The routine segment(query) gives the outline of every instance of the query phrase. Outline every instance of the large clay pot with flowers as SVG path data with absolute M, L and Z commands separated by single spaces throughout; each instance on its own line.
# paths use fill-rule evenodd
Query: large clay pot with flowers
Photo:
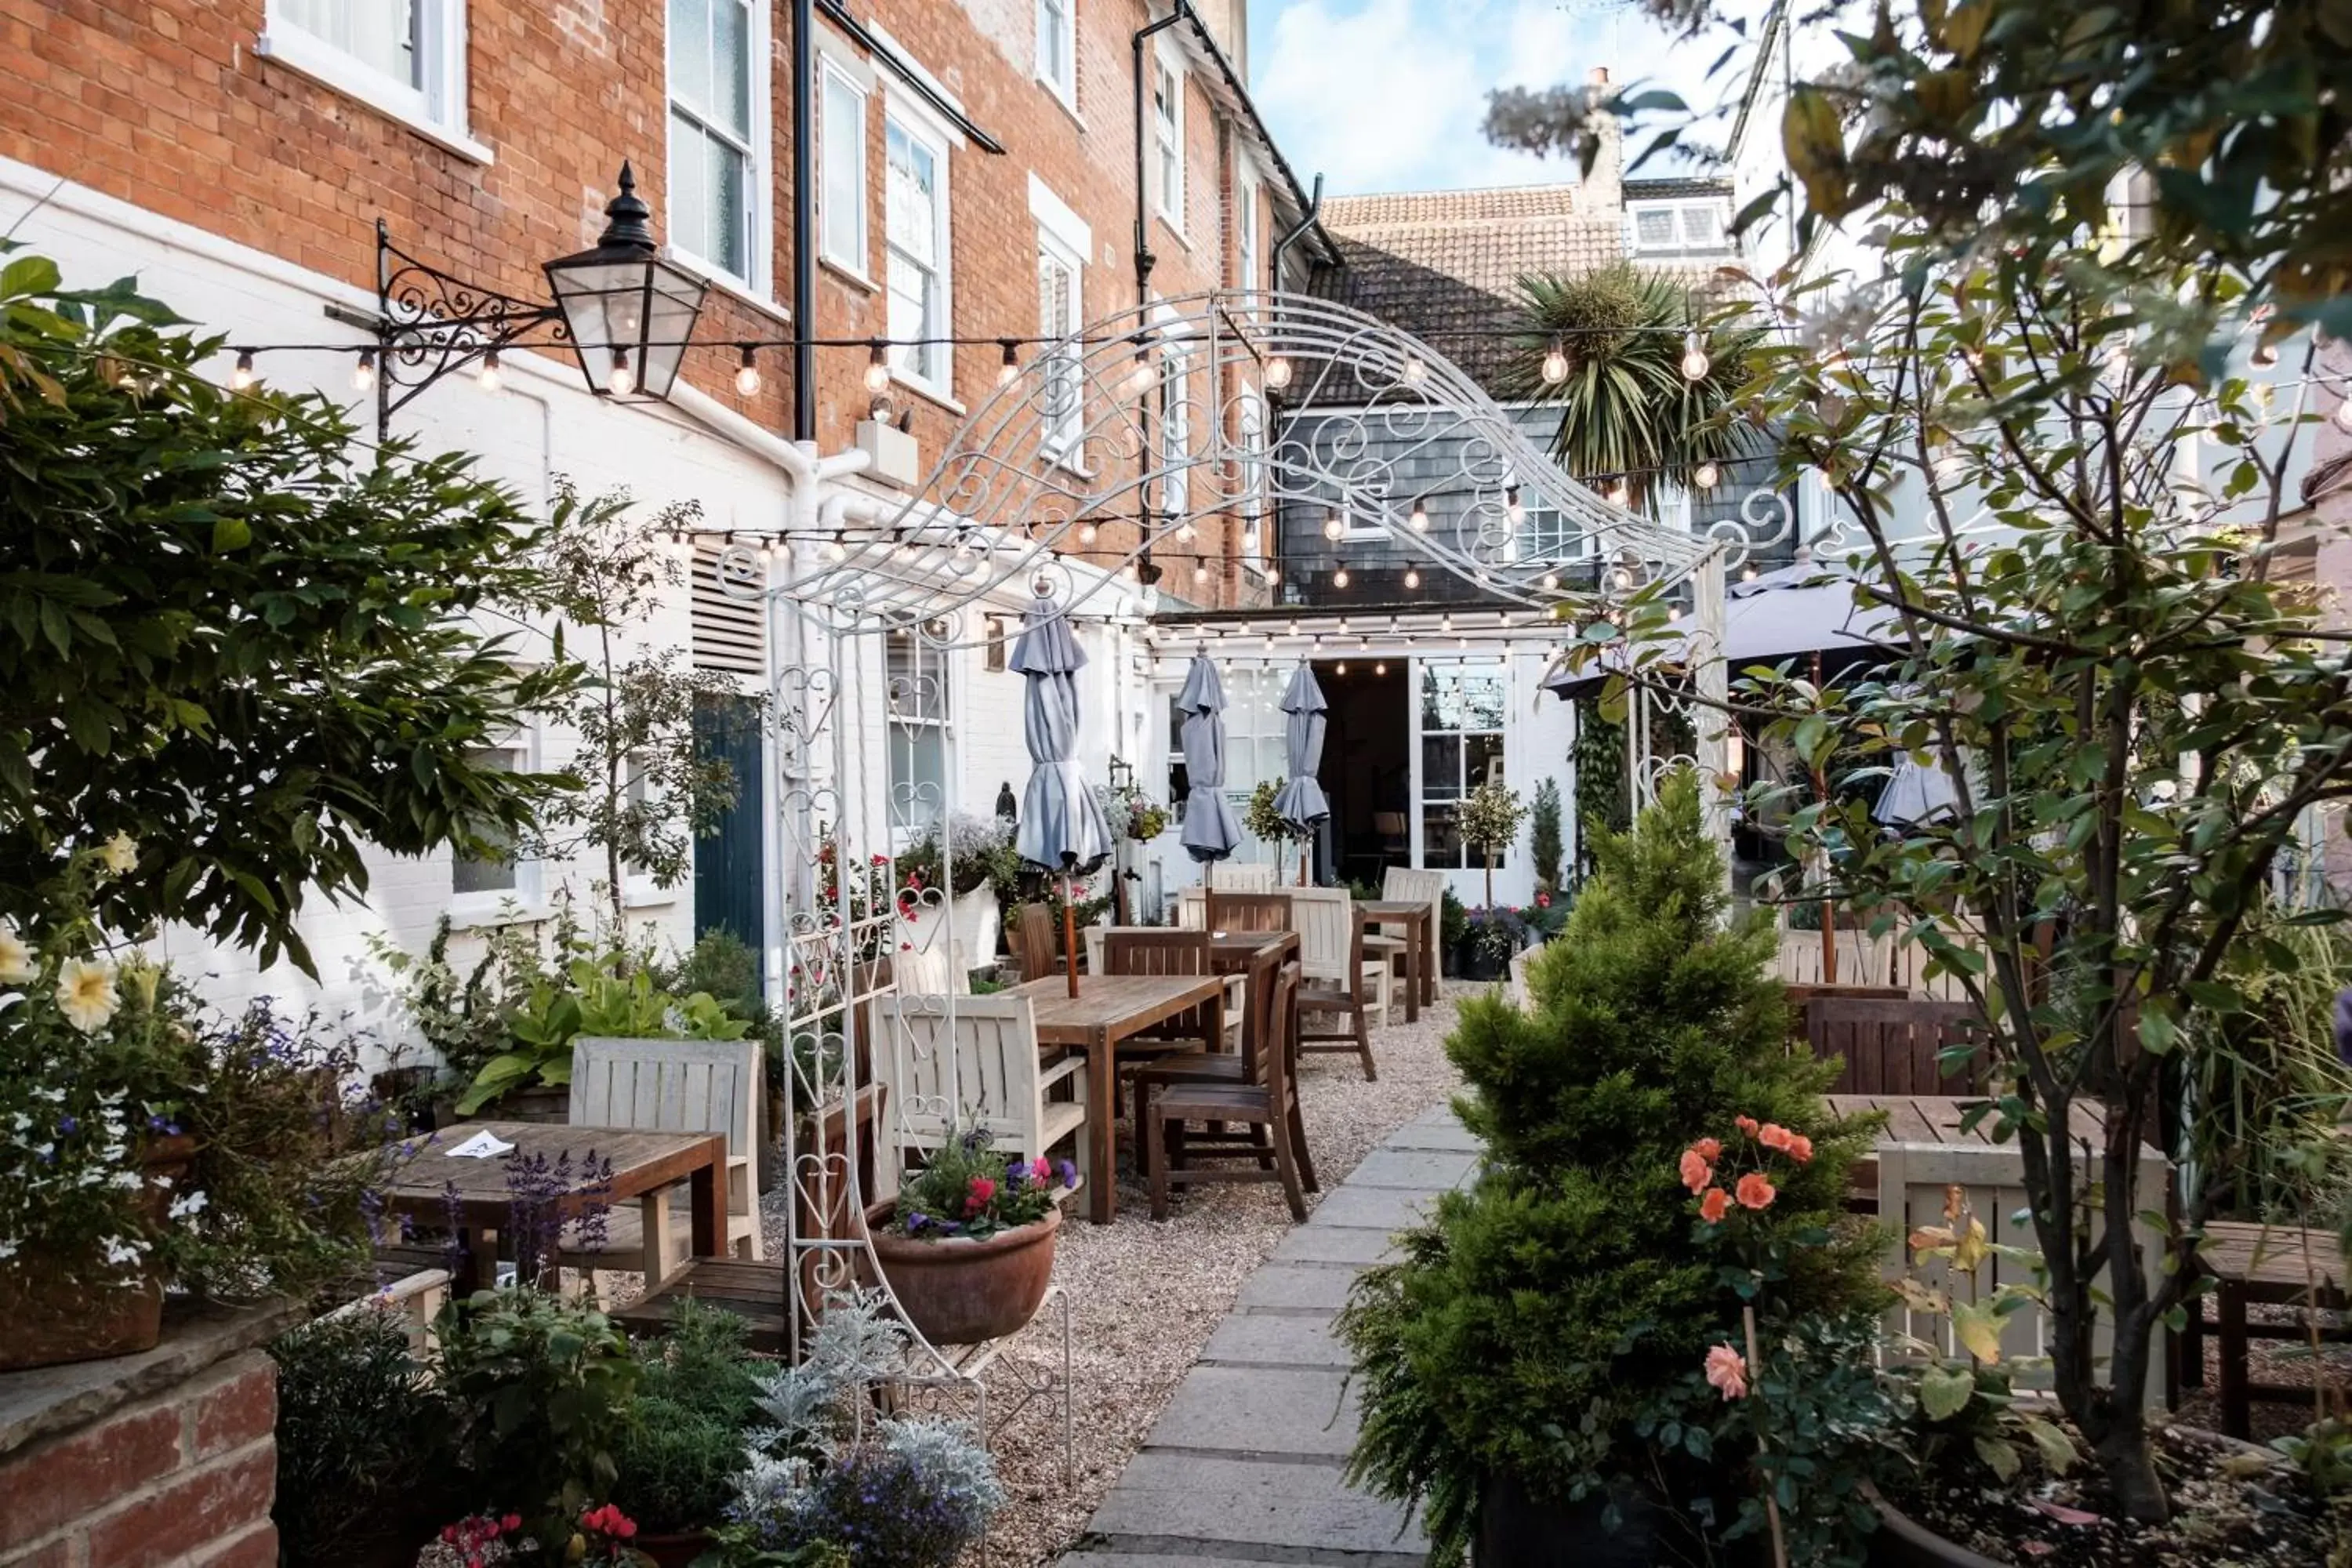
M 1050 1286 L 1061 1215 L 1056 1202 L 1075 1182 L 1066 1162 L 1059 1188 L 1048 1161 L 1002 1157 L 990 1151 L 986 1135 L 976 1131 L 956 1139 L 907 1183 L 898 1198 L 872 1204 L 866 1212 L 873 1259 L 906 1321 L 932 1345 L 976 1343 L 1016 1333 L 1034 1317 Z
M 138 1353 L 153 1349 L 161 1339 L 163 1285 L 161 1265 L 152 1261 L 115 1282 L 93 1284 L 59 1267 L 36 1247 L 0 1261 L 0 1321 L 8 1324 L 8 1333 L 0 1336 L 0 1373 Z M 142 1203 L 151 1231 L 161 1230 L 171 1194 L 193 1165 L 197 1144 L 187 1136 L 154 1135 L 141 1147 Z

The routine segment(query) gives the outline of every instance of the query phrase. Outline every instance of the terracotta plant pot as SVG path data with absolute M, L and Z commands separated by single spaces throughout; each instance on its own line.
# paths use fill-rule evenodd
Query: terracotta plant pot
M 8 1324 L 8 1333 L 0 1336 L 0 1373 L 136 1353 L 153 1349 L 161 1339 L 163 1280 L 159 1266 L 135 1280 L 98 1289 L 68 1277 L 37 1250 L 28 1250 L 0 1265 L 0 1321 Z M 152 1139 L 143 1151 L 144 1200 L 150 1228 L 161 1228 L 173 1190 L 153 1184 L 158 1176 L 183 1177 L 192 1166 L 196 1146 L 192 1137 L 179 1136 Z
M 714 1545 L 713 1537 L 707 1531 L 695 1531 L 668 1534 L 640 1534 L 628 1543 L 652 1562 L 656 1568 L 688 1568 Z
M 897 1205 L 891 1200 L 869 1205 L 866 1215 L 875 1258 L 907 1321 L 932 1345 L 975 1343 L 1016 1333 L 1034 1317 L 1050 1284 L 1061 1213 L 1052 1209 L 1039 1221 L 976 1242 L 957 1238 L 925 1242 L 885 1230 Z

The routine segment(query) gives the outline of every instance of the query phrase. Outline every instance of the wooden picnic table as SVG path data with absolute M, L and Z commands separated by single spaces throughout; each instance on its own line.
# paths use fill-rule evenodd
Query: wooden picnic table
M 388 1211 L 428 1223 L 455 1225 L 467 1245 L 459 1287 L 468 1291 L 495 1282 L 496 1234 L 511 1226 L 519 1195 L 509 1179 L 520 1163 L 544 1160 L 550 1173 L 569 1161 L 569 1184 L 545 1197 L 551 1226 L 576 1219 L 597 1205 L 612 1207 L 635 1199 L 643 1212 L 644 1265 L 648 1290 L 660 1282 L 670 1232 L 669 1194 L 682 1182 L 691 1186 L 691 1254 L 698 1258 L 724 1253 L 726 1139 L 721 1135 L 493 1121 L 469 1121 L 437 1131 L 420 1144 L 383 1195 Z M 509 1152 L 488 1158 L 456 1157 L 450 1152 L 484 1131 L 513 1147 Z M 551 1247 L 545 1258 L 517 1257 L 519 1277 L 553 1268 Z
M 1407 1023 L 1417 1022 L 1421 1002 L 1436 1000 L 1437 934 L 1433 906 L 1427 900 L 1358 900 L 1358 904 L 1373 922 L 1382 925 L 1400 924 L 1404 927 L 1407 985 L 1405 989 L 1405 1011 Z
M 1209 1009 L 1209 1039 L 1222 1038 L 1226 977 L 1214 973 L 1202 975 L 1081 975 L 1077 997 L 1068 996 L 1066 978 L 1058 973 L 1023 984 L 1012 992 L 1030 999 L 1040 1047 L 1084 1050 L 1087 1058 L 1087 1132 L 1092 1167 L 1087 1185 L 1088 1217 L 1097 1224 L 1111 1224 L 1116 1213 L 1116 1124 L 1114 1112 L 1117 1050 L 1120 1043 L 1199 1006 Z

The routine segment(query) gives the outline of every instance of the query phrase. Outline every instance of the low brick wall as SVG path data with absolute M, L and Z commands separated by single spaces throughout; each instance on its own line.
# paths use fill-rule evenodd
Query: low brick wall
M 278 1542 L 270 1517 L 276 1472 L 274 1366 L 250 1330 L 212 1341 L 174 1365 L 138 1357 L 16 1376 L 47 1380 L 47 1393 L 70 1383 L 75 1394 L 37 1424 L 15 1428 L 28 1439 L 0 1450 L 0 1568 L 275 1568 Z M 106 1373 L 119 1364 L 124 1375 L 110 1386 Z

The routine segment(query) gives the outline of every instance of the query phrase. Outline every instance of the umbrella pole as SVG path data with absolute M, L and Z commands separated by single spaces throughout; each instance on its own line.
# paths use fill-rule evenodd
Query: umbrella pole
M 1822 906 L 1823 974 L 1824 984 L 1837 984 L 1837 960 L 1835 929 L 1835 906 L 1833 899 L 1825 895 Z M 1826 807 L 1828 796 L 1825 769 L 1817 764 L 1811 771 L 1817 802 Z M 1822 662 L 1820 651 L 1816 648 L 1811 660 L 1813 684 L 1818 694 L 1822 679 Z M 1823 852 L 1824 882 L 1826 887 L 1830 866 L 1826 847 Z
M 1064 887 L 1064 933 L 1068 996 L 1075 1000 L 1079 994 L 1072 879 L 1066 869 Z

